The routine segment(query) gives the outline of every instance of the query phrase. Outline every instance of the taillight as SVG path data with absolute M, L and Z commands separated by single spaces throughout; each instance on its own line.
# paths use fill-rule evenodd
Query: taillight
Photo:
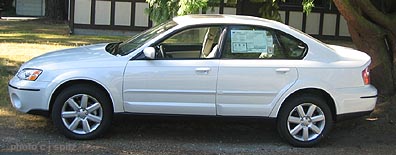
M 365 85 L 369 85 L 370 83 L 370 76 L 369 69 L 367 68 L 363 70 L 362 73 L 362 77 Z

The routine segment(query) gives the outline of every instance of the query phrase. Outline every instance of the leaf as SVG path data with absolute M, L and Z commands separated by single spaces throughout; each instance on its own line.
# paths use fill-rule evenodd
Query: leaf
M 309 14 L 314 6 L 314 0 L 304 0 L 302 1 L 303 11 L 304 13 Z

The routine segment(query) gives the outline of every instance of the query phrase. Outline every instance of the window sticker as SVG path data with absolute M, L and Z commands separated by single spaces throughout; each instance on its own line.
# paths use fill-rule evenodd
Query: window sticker
M 267 33 L 267 51 L 260 54 L 259 58 L 271 58 L 274 54 L 274 47 L 273 38 L 271 34 L 269 33 Z
M 267 53 L 267 44 L 269 43 L 273 44 L 272 41 L 272 36 L 270 41 L 267 38 L 267 31 L 261 30 L 231 30 L 231 53 Z
M 271 34 L 267 35 L 267 44 L 268 50 L 267 48 L 268 55 L 273 55 L 274 51 L 273 52 L 274 49 L 273 38 Z

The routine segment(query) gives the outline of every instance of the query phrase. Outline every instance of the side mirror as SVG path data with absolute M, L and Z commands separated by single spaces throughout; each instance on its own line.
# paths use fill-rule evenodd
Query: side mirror
M 143 52 L 146 58 L 147 57 L 149 59 L 155 59 L 155 48 L 153 47 L 146 47 L 143 51 Z

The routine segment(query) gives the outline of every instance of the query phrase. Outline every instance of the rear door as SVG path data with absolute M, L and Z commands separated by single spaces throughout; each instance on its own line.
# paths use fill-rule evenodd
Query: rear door
M 282 94 L 294 84 L 298 77 L 297 69 L 289 62 L 301 61 L 306 48 L 300 48 L 293 50 L 288 48 L 286 44 L 292 44 L 292 42 L 296 42 L 295 38 L 272 29 L 250 26 L 230 26 L 227 32 L 227 34 L 221 55 L 218 77 L 216 103 L 218 115 L 247 116 L 268 116 L 276 102 Z M 301 43 L 294 43 L 296 47 Z M 286 40 L 281 38 L 286 36 Z

